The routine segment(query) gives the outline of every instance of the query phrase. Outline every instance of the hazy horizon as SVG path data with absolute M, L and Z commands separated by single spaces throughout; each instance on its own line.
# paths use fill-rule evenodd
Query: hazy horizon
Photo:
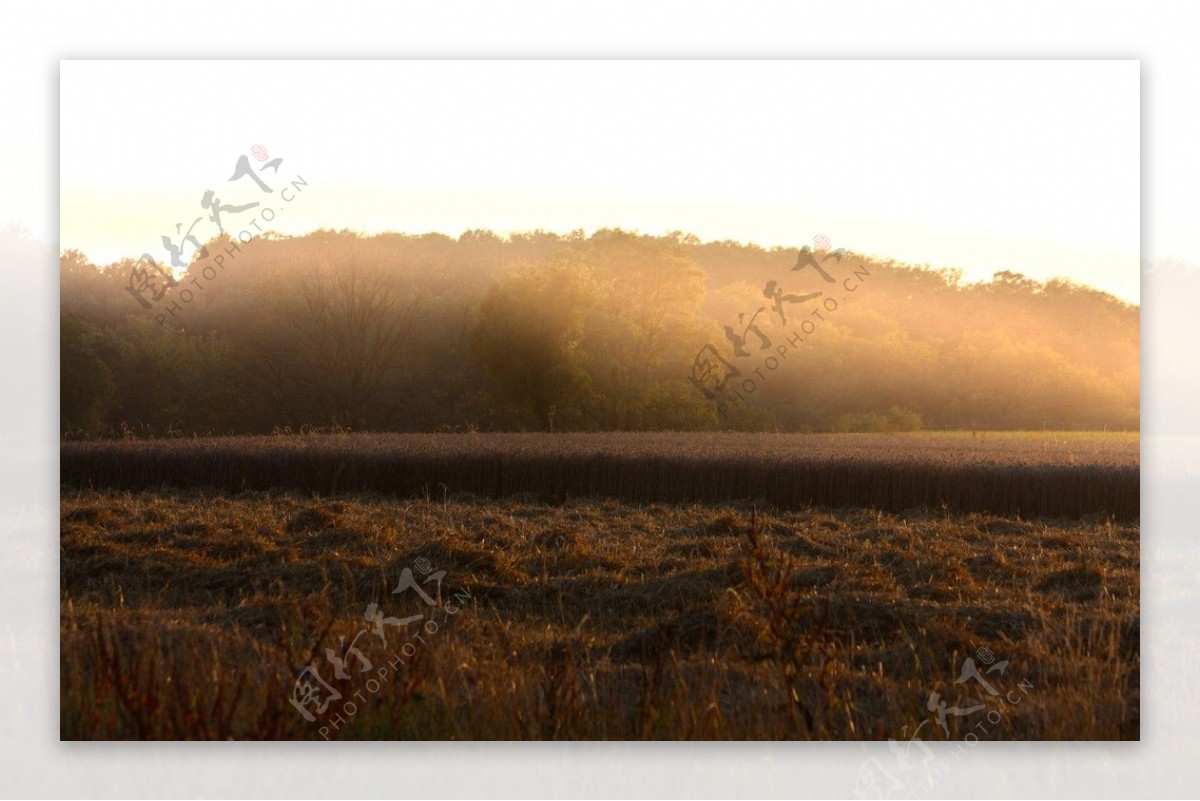
M 392 235 L 408 237 L 443 236 L 456 241 L 469 231 L 488 231 L 506 240 L 523 235 L 542 233 L 560 237 L 565 237 L 579 230 L 585 239 L 602 230 L 617 230 L 636 235 L 657 238 L 678 234 L 684 237 L 696 235 L 688 230 L 654 232 L 625 229 L 618 226 L 603 226 L 594 229 L 547 230 L 530 228 L 501 231 L 473 228 L 455 232 L 387 230 L 367 232 L 350 228 L 335 229 L 325 228 L 296 233 L 270 232 L 282 237 L 301 239 L 322 230 L 333 230 L 339 233 L 347 231 L 364 238 Z M 952 264 L 936 265 L 927 262 L 915 263 L 895 258 L 885 253 L 865 253 L 849 245 L 840 246 L 876 261 L 891 261 L 916 268 L 964 270 L 963 285 L 984 284 L 991 282 L 995 276 L 973 275 L 967 270 Z M 98 251 L 101 256 L 85 249 L 62 247 L 60 254 L 72 249 L 81 252 L 89 262 L 102 269 L 139 257 L 139 252 Z M 727 239 L 699 239 L 700 245 L 732 242 L 739 246 L 756 247 L 769 252 L 776 249 L 791 250 L 808 247 L 818 251 L 823 250 L 812 241 L 791 243 L 765 243 Z M 1103 292 L 1140 309 L 1140 300 L 1123 297 L 1104 288 L 1061 274 L 1037 280 L 1066 279 L 1079 286 Z M 171 270 L 177 279 L 188 272 L 186 267 Z M 1034 278 L 1015 267 L 1012 272 Z M 159 263 L 162 267 L 170 267 L 164 257 Z M 826 249 L 836 249 L 839 243 L 833 243 Z
M 61 81 L 60 250 L 79 249 L 98 264 L 146 252 L 162 257 L 160 238 L 206 214 L 200 198 L 212 189 L 223 204 L 246 204 L 269 197 L 245 176 L 230 184 L 236 161 L 260 143 L 270 156 L 248 161 L 270 186 L 301 175 L 308 184 L 302 201 L 282 207 L 266 229 L 291 236 L 325 228 L 362 233 L 487 230 L 497 233 L 615 228 L 656 236 L 679 230 L 707 240 L 798 248 L 820 234 L 838 246 L 910 264 L 961 269 L 967 282 L 987 281 L 997 271 L 1014 271 L 1040 281 L 1059 276 L 1140 303 L 1139 62 L 565 62 L 548 71 L 538 62 L 63 62 Z M 187 119 L 213 121 L 162 128 L 126 124 L 131 110 L 169 102 L 186 97 Z M 205 242 L 217 229 L 205 219 L 194 231 Z

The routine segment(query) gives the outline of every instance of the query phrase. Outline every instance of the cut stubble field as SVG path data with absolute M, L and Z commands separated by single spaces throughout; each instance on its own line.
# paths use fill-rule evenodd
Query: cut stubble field
M 964 480 L 963 472 L 924 472 L 932 503 L 887 511 L 867 503 L 773 502 L 769 497 L 646 498 L 565 491 L 474 492 L 444 481 L 388 492 L 356 486 L 378 460 L 428 457 L 449 478 L 455 455 L 532 471 L 551 442 L 542 475 L 591 460 L 596 487 L 611 486 L 635 442 L 648 466 L 614 487 L 636 487 L 653 475 L 661 492 L 671 465 L 692 464 L 691 486 L 732 494 L 740 478 L 697 484 L 701 467 L 788 470 L 788 460 L 815 464 L 837 449 L 834 437 L 805 439 L 672 435 L 626 436 L 624 462 L 613 437 L 430 436 L 285 437 L 271 455 L 270 439 L 64 444 L 61 558 L 61 736 L 65 739 L 881 739 L 961 740 L 971 733 L 983 739 L 1137 739 L 1139 735 L 1139 528 L 1136 510 L 1136 437 L 843 437 L 837 459 L 867 463 L 1037 472 L 1061 481 L 1074 514 L 1040 516 L 956 507 L 946 499 L 1003 499 L 999 477 L 990 494 L 942 489 L 935 477 Z M 314 454 L 313 482 L 344 461 L 336 493 L 278 483 L 254 487 L 248 465 L 281 465 L 303 476 L 305 451 Z M 1135 506 L 1121 514 L 1099 506 L 1072 470 L 1111 475 L 1116 488 L 1132 473 Z M 162 474 L 157 484 L 121 471 L 127 460 L 196 472 Z M 667 446 L 686 441 L 692 451 L 675 458 Z M 423 442 L 428 451 L 398 452 L 403 442 Z M 248 487 L 221 485 L 241 473 Z

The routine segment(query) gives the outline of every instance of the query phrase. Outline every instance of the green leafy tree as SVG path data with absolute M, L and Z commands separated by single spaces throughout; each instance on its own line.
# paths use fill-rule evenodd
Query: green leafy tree
M 96 435 L 103 432 L 107 415 L 114 405 L 115 381 L 111 370 L 101 357 L 103 332 L 79 315 L 67 313 L 62 316 L 60 323 L 60 428 L 63 433 L 74 433 L 86 435 Z
M 477 322 L 471 334 L 472 349 L 506 399 L 531 415 L 539 427 L 552 430 L 556 416 L 571 408 L 579 419 L 589 402 L 591 379 L 578 363 L 578 350 L 583 336 L 586 317 L 594 303 L 589 272 L 578 260 L 565 255 L 553 259 L 540 266 L 515 272 L 491 287 L 482 301 Z

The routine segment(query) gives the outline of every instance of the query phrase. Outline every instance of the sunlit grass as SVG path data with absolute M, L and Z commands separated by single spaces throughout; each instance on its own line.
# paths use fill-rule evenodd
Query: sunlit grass
M 964 439 L 1026 440 L 1054 442 L 1059 441 L 1135 442 L 1140 440 L 1140 431 L 1086 431 L 1064 430 L 1026 430 L 1016 431 L 996 430 L 978 430 L 974 432 L 966 430 L 928 431 L 900 432 L 894 435 L 916 438 L 929 437 L 944 437 Z
M 985 739 L 1136 739 L 1139 734 L 1139 526 L 1094 519 L 1079 521 L 1019 520 L 979 514 L 765 509 L 748 504 L 634 504 L 592 499 L 555 504 L 467 497 L 403 501 L 369 494 L 317 500 L 294 493 L 215 494 L 198 492 L 90 493 L 67 493 L 62 502 L 61 727 L 65 739 L 873 739 L 898 738 L 930 716 L 925 703 L 935 690 L 952 705 L 982 694 L 955 684 L 963 659 L 985 646 L 1010 665 L 991 681 L 1022 699 L 998 706 L 1002 718 Z M 469 591 L 470 599 L 375 693 L 359 675 L 336 681 L 321 654 L 364 628 L 363 609 L 373 602 L 389 615 L 405 613 L 401 598 L 390 593 L 403 569 L 423 557 L 445 574 L 444 587 Z M 330 727 L 333 710 L 310 724 L 287 702 L 297 676 L 306 664 L 316 664 L 345 698 L 365 697 L 340 726 Z M 924 739 L 963 739 L 977 720 L 950 718 L 948 734 L 926 725 Z M 375 666 L 387 664 L 401 641 L 366 650 Z

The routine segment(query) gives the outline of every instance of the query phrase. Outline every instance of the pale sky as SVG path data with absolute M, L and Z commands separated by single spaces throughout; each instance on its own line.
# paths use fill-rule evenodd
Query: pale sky
M 971 281 L 1008 269 L 1041 279 L 1062 275 L 1134 302 L 1139 301 L 1139 63 L 1135 61 L 886 61 L 667 62 L 575 61 L 218 62 L 69 62 L 61 63 L 61 248 L 79 248 L 100 264 L 148 251 L 161 256 L 160 237 L 204 214 L 199 199 L 210 188 L 227 205 L 266 199 L 248 179 L 229 184 L 236 160 L 258 143 L 281 162 L 278 176 L 262 175 L 275 188 L 300 175 L 308 185 L 288 204 L 275 199 L 273 230 L 296 235 L 318 228 L 458 234 L 468 229 L 565 231 L 617 226 L 653 234 L 681 230 L 701 237 L 797 247 L 823 233 L 836 246 L 916 264 L 963 268 Z M 203 242 L 216 229 L 205 219 L 195 229 Z

